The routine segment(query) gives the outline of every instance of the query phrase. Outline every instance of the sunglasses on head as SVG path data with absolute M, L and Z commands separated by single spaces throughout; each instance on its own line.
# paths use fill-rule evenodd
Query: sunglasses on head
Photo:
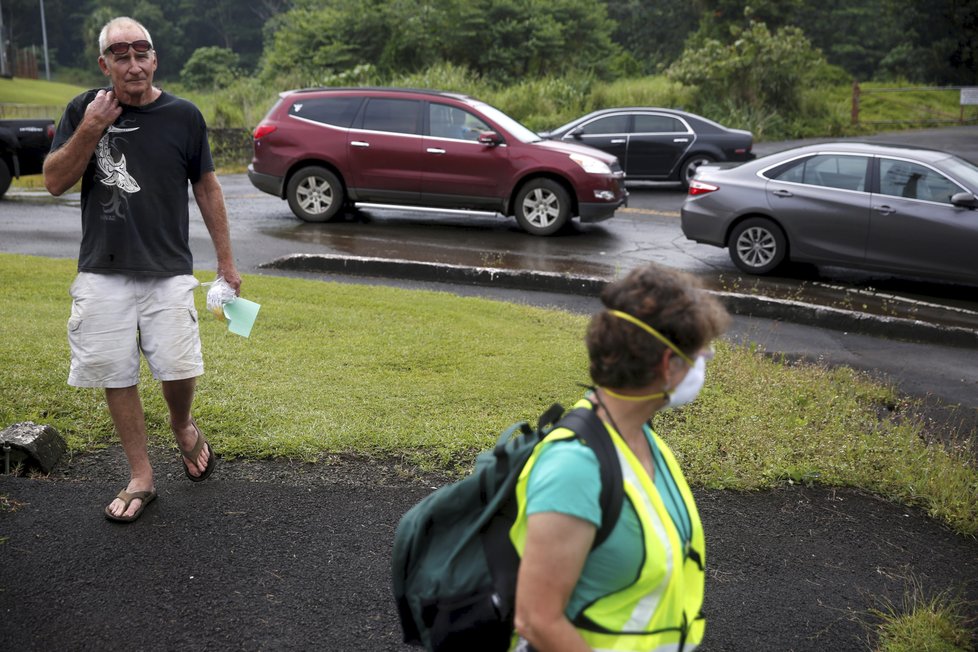
M 152 43 L 147 40 L 139 40 L 132 42 L 119 42 L 109 45 L 104 52 L 119 56 L 129 53 L 130 46 L 136 53 L 144 53 L 149 51 L 153 48 Z

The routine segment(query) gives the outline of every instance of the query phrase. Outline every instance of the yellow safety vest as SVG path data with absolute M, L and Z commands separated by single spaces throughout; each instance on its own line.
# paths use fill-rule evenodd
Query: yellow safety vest
M 635 582 L 592 603 L 572 620 L 582 637 L 595 651 L 658 652 L 691 652 L 701 643 L 705 629 L 705 620 L 701 613 L 705 580 L 705 543 L 703 530 L 691 491 L 669 447 L 653 431 L 653 436 L 682 496 L 692 525 L 692 536 L 689 548 L 684 550 L 682 540 L 652 480 L 628 446 L 611 426 L 605 424 L 617 451 L 623 474 L 625 499 L 630 501 L 637 515 L 644 538 L 644 562 Z M 509 534 L 516 551 L 522 556 L 526 537 L 526 491 L 529 475 L 540 454 L 552 442 L 573 436 L 568 429 L 556 429 L 548 435 L 526 463 L 516 486 L 518 516 Z M 575 406 L 592 407 L 584 399 Z

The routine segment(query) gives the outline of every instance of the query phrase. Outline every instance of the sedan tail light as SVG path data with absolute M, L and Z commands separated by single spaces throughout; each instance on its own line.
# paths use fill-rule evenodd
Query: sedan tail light
M 688 196 L 695 196 L 707 194 L 719 190 L 719 186 L 700 181 L 694 179 L 690 181 L 688 191 Z
M 266 124 L 259 124 L 255 129 L 253 135 L 254 140 L 258 140 L 261 138 L 274 132 L 278 128 L 274 125 Z

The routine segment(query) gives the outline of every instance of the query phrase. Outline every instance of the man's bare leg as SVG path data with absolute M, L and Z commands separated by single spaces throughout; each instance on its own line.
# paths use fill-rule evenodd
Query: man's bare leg
M 193 425 L 191 410 L 196 384 L 196 377 L 174 381 L 165 381 L 161 382 L 164 398 L 167 403 L 170 415 L 170 424 L 179 447 L 183 451 L 191 451 L 197 442 L 197 432 Z M 202 474 L 207 466 L 209 444 L 201 449 L 195 464 L 188 463 L 186 458 L 182 458 L 192 476 L 196 477 Z
M 106 388 L 105 392 L 107 404 L 116 430 L 119 436 L 130 466 L 130 482 L 125 490 L 130 493 L 141 491 L 150 491 L 154 489 L 153 471 L 148 455 L 144 416 L 137 385 L 125 388 Z M 109 510 L 116 516 L 132 516 L 142 505 L 142 500 L 137 498 L 132 501 L 127 510 L 123 501 L 117 498 L 109 505 Z

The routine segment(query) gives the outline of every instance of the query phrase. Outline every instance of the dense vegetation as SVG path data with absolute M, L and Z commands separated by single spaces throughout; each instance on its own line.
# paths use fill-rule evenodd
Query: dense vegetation
M 759 139 L 846 134 L 851 80 L 904 84 L 978 85 L 978 4 L 947 0 L 752 0 L 599 0 L 265 0 L 248 4 L 230 0 L 75 0 L 45 0 L 48 41 L 56 79 L 88 86 L 103 82 L 93 62 L 98 31 L 110 16 L 125 14 L 141 19 L 152 32 L 160 60 L 158 81 L 209 106 L 212 126 L 253 127 L 280 90 L 313 85 L 408 84 L 470 93 L 494 104 L 536 129 L 550 128 L 591 109 L 626 104 L 666 105 L 688 109 L 733 126 L 751 129 Z M 19 49 L 42 42 L 35 0 L 4 0 L 3 21 Z

